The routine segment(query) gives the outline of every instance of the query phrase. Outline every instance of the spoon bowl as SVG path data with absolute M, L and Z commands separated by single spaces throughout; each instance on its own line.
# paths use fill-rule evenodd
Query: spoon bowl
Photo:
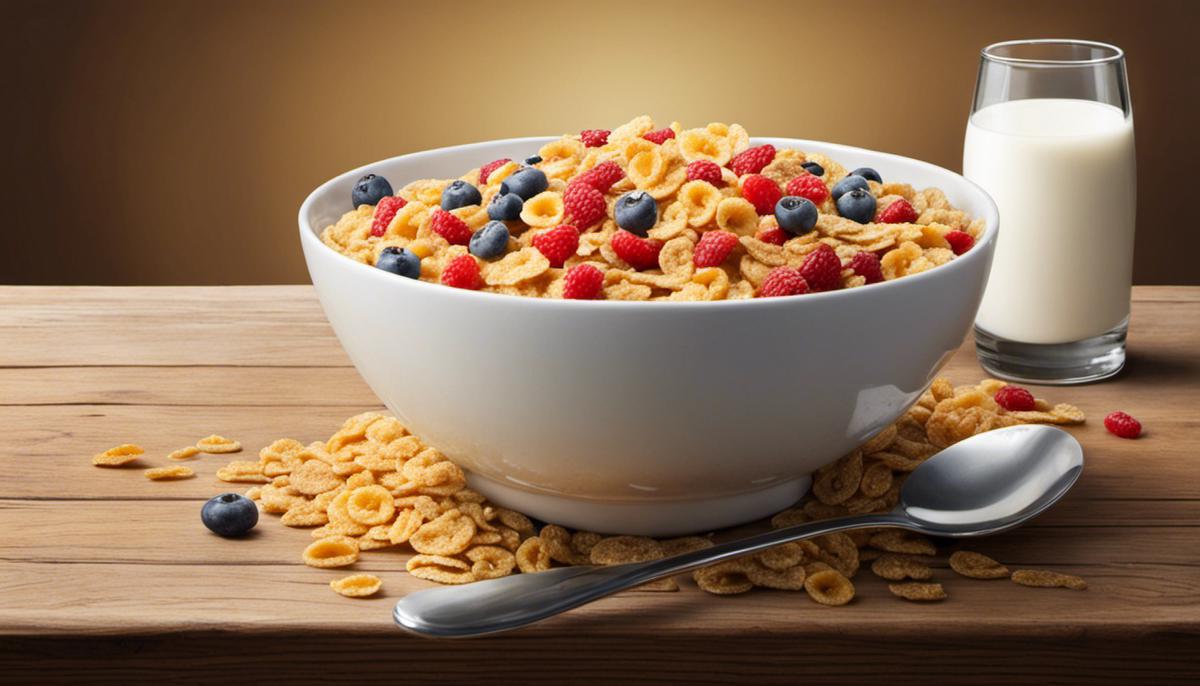
M 991 534 L 1018 526 L 1046 510 L 1068 492 L 1083 469 L 1083 454 L 1078 442 L 1068 433 L 1050 426 L 1024 425 L 984 432 L 965 440 L 928 459 L 912 472 L 902 488 L 900 502 L 892 512 L 867 514 L 804 523 L 664 559 L 603 567 L 569 567 L 413 593 L 398 601 L 393 612 L 396 623 L 408 631 L 425 636 L 454 638 L 489 634 L 525 626 L 628 588 L 716 563 L 760 552 L 781 544 L 840 531 L 869 527 L 895 527 L 937 536 L 963 537 Z

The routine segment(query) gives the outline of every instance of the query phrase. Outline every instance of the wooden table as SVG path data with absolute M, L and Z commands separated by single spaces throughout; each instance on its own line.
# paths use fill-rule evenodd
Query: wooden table
M 357 566 L 384 577 L 385 595 L 359 602 L 333 595 L 326 583 L 343 572 L 307 568 L 298 555 L 310 536 L 265 516 L 252 540 L 224 540 L 210 534 L 198 522 L 200 503 L 227 488 L 213 477 L 224 457 L 202 457 L 196 479 L 149 483 L 139 470 L 103 470 L 90 466 L 90 455 L 118 443 L 137 442 L 157 465 L 167 452 L 214 432 L 242 440 L 249 455 L 274 438 L 323 439 L 350 414 L 380 406 L 336 343 L 309 286 L 205 288 L 0 288 L 0 673 L 6 683 L 49 678 L 111 682 L 163 677 L 210 683 L 213 675 L 278 682 L 283 669 L 301 681 L 342 679 L 356 672 L 376 672 L 396 679 L 589 683 L 613 680 L 701 684 L 743 679 L 764 683 L 848 681 L 926 682 L 934 674 L 966 683 L 1012 683 L 1034 674 L 1044 681 L 1091 683 L 1170 683 L 1200 679 L 1200 439 L 1200 288 L 1139 288 L 1135 291 L 1129 366 L 1119 380 L 1086 387 L 1039 390 L 1038 395 L 1078 404 L 1090 419 L 1074 433 L 1085 445 L 1088 468 L 1073 494 L 1030 526 L 973 544 L 1014 567 L 1029 566 L 1082 574 L 1092 586 L 1084 592 L 1022 588 L 1006 581 L 979 582 L 938 571 L 951 597 L 941 604 L 917 605 L 895 599 L 868 571 L 855 578 L 860 598 L 845 608 L 820 607 L 801 594 L 760 591 L 737 597 L 706 596 L 689 583 L 678 593 L 626 593 L 523 631 L 469 642 L 430 641 L 407 636 L 392 627 L 389 612 L 397 597 L 427 584 L 406 575 L 399 551 L 369 552 Z M 1148 431 L 1143 439 L 1125 442 L 1105 433 L 1100 418 L 1117 407 L 1139 416 Z M 968 344 L 945 371 L 956 382 L 976 381 L 982 374 Z

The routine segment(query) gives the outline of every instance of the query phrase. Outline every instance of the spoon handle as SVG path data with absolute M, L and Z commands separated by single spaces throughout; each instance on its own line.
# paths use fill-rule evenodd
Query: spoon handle
M 396 603 L 393 617 L 402 628 L 421 635 L 451 638 L 475 636 L 521 627 L 558 614 L 606 596 L 652 581 L 757 552 L 785 543 L 850 529 L 885 526 L 917 529 L 916 525 L 897 512 L 855 516 L 805 523 L 772 531 L 659 560 L 602 567 L 567 567 L 534 574 L 522 574 L 460 586 L 426 590 L 410 594 Z

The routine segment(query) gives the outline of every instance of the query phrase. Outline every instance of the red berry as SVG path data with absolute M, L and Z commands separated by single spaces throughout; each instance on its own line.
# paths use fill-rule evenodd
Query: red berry
M 733 172 L 739 176 L 746 174 L 756 174 L 773 161 L 776 151 L 771 144 L 764 145 L 750 148 L 734 156 L 728 166 Z
M 720 184 L 722 180 L 721 168 L 716 163 L 706 160 L 697 160 L 688 164 L 686 168 L 687 180 L 690 181 L 700 180 L 709 182 L 715 186 Z
M 758 291 L 758 297 L 769 297 L 788 296 L 804 294 L 809 292 L 809 285 L 803 275 L 795 268 L 784 266 L 779 266 L 771 270 Z
M 865 277 L 867 285 L 883 281 L 880 258 L 874 253 L 866 251 L 860 251 L 853 256 L 848 266 L 858 275 Z
M 743 180 L 741 190 L 742 196 L 753 204 L 758 215 L 772 215 L 776 204 L 783 195 L 777 184 L 767 177 L 752 173 Z
M 436 233 L 452 244 L 461 245 L 468 245 L 473 232 L 463 220 L 449 212 L 439 209 L 434 209 L 431 219 L 431 228 Z
M 474 257 L 467 255 L 461 255 L 450 262 L 442 272 L 441 281 L 444 285 L 472 290 L 478 290 L 482 285 L 479 266 Z
M 561 267 L 566 260 L 577 252 L 579 244 L 579 231 L 573 225 L 562 225 L 543 232 L 533 237 L 532 242 L 533 247 L 537 248 L 550 262 L 553 267 Z
M 618 257 L 637 270 L 642 270 L 658 266 L 658 256 L 663 244 L 659 240 L 645 239 L 623 229 L 618 229 L 611 240 L 611 247 Z
M 804 174 L 791 180 L 788 184 L 786 190 L 786 195 L 804 197 L 819 206 L 830 196 L 830 190 L 820 178 L 812 174 Z
M 588 300 L 597 298 L 601 291 L 604 280 L 604 273 L 593 265 L 584 263 L 576 265 L 567 271 L 564 281 L 563 299 L 575 299 Z
M 602 129 L 592 129 L 581 131 L 580 135 L 585 147 L 599 147 L 605 145 L 608 141 L 610 131 Z
M 1119 411 L 1114 411 L 1105 417 L 1104 424 L 1108 431 L 1121 438 L 1133 439 L 1140 436 L 1142 429 L 1140 422 L 1126 413 Z
M 398 210 L 404 207 L 407 203 L 404 199 L 398 196 L 389 196 L 381 199 L 375 209 L 374 216 L 370 232 L 372 236 L 382 236 L 391 222 Z
M 485 185 L 491 173 L 512 160 L 509 158 L 503 158 L 492 161 L 480 168 L 479 181 L 480 185 Z
M 1032 411 L 1036 409 L 1036 402 L 1034 397 L 1031 392 L 1022 387 L 1014 385 L 1006 385 L 998 390 L 994 396 L 995 402 L 1003 408 L 1010 411 Z
M 673 129 L 668 128 L 665 128 L 654 131 L 652 131 L 642 136 L 646 140 L 650 141 L 657 144 L 661 144 L 667 140 L 675 138 L 675 133 Z
M 891 203 L 881 211 L 877 220 L 880 223 L 911 223 L 916 221 L 918 216 L 915 210 L 907 200 L 903 199 L 898 199 Z
M 841 274 L 842 266 L 841 261 L 831 246 L 822 243 L 817 249 L 809 253 L 801 264 L 799 271 L 813 291 L 824 291 L 840 289 L 842 285 Z
M 969 234 L 960 230 L 955 230 L 947 233 L 944 237 L 949 243 L 955 255 L 961 255 L 971 249 L 974 244 L 974 238 Z
M 739 243 L 738 237 L 731 232 L 715 230 L 706 232 L 702 235 L 695 247 L 693 257 L 694 266 L 699 268 L 714 267 L 723 264 L 731 252 Z
M 609 160 L 601 163 L 573 179 L 571 183 L 585 183 L 594 187 L 602 193 L 606 192 L 617 182 L 625 177 L 625 172 L 616 161 Z
M 567 220 L 581 228 L 586 229 L 603 219 L 607 212 L 607 206 L 603 194 L 587 183 L 573 182 L 567 186 L 563 194 L 564 212 Z
M 791 238 L 791 235 L 784 230 L 778 227 L 761 230 L 754 237 L 763 242 L 782 246 L 785 242 Z

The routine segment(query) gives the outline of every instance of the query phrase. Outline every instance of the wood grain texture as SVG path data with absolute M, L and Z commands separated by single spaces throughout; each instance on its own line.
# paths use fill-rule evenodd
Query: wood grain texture
M 896 599 L 867 571 L 855 578 L 859 598 L 845 609 L 820 607 L 801 594 L 760 591 L 734 598 L 708 597 L 687 580 L 679 593 L 625 593 L 517 633 L 466 642 L 425 641 L 393 630 L 388 613 L 396 597 L 428 585 L 402 572 L 404 555 L 393 550 L 367 552 L 355 567 L 384 577 L 384 595 L 357 602 L 334 595 L 326 585 L 345 571 L 309 569 L 299 561 L 308 530 L 288 529 L 266 514 L 252 539 L 231 542 L 211 535 L 198 524 L 199 503 L 216 493 L 247 488 L 220 483 L 213 474 L 231 456 L 203 456 L 188 462 L 199 475 L 180 482 L 149 483 L 138 468 L 103 470 L 90 466 L 90 455 L 118 443 L 134 441 L 146 447 L 145 466 L 164 464 L 166 453 L 215 431 L 239 439 L 251 458 L 260 446 L 284 435 L 307 441 L 326 437 L 348 415 L 380 406 L 345 358 L 308 287 L 154 288 L 0 288 L 0 667 L 7 683 L 44 682 L 48 668 L 61 680 L 115 683 L 169 676 L 183 684 L 222 674 L 277 682 L 283 673 L 296 683 L 380 673 L 416 680 L 594 683 L 862 682 L 923 683 L 939 678 L 970 684 L 1012 683 L 1023 678 L 1056 683 L 1186 683 L 1200 678 L 1200 439 L 1200 288 L 1136 288 L 1128 370 L 1114 382 L 1066 389 L 1038 389 L 1036 394 L 1081 406 L 1091 421 L 1071 430 L 1084 444 L 1088 465 L 1078 486 L 1062 503 L 1026 528 L 967 544 L 945 541 L 943 553 L 964 545 L 1009 563 L 1081 574 L 1091 583 L 1088 592 L 1023 588 L 1006 581 L 980 582 L 957 577 L 940 560 L 934 573 L 951 595 L 943 604 L 916 605 Z M 1099 419 L 1117 407 L 1136 414 L 1148 429 L 1144 439 L 1124 442 L 1106 434 Z M 969 343 L 948 364 L 945 374 L 960 383 L 982 378 Z

